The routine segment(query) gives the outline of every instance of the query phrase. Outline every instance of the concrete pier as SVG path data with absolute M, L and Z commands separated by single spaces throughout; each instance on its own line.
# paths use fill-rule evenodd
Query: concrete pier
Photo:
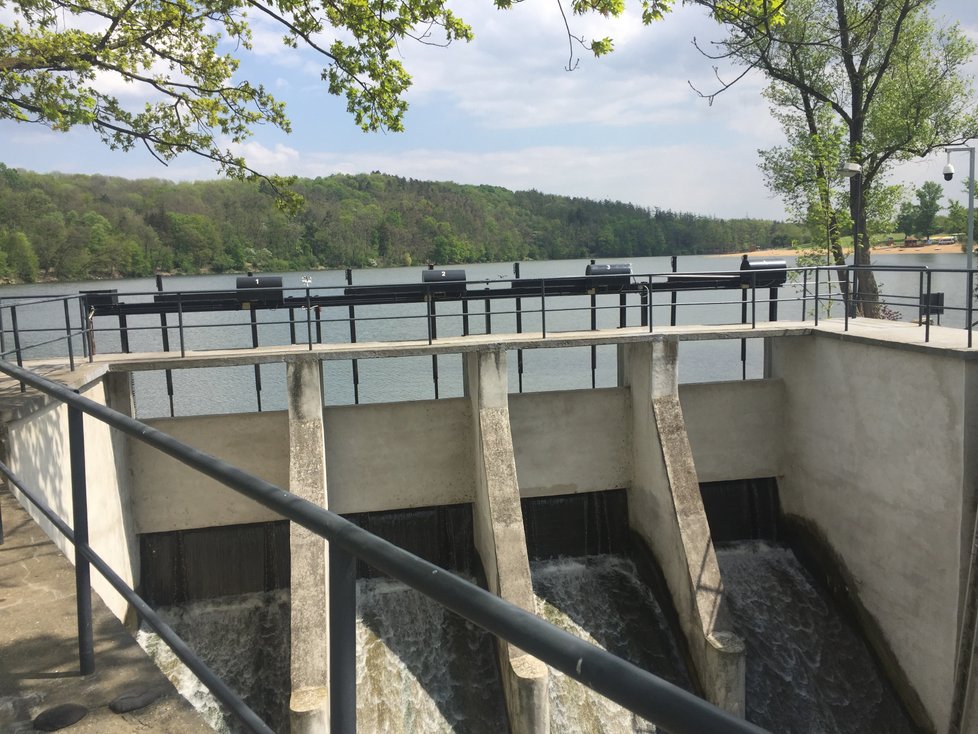
M 293 523 L 290 527 L 291 573 L 291 676 L 292 693 L 290 707 L 292 734 L 319 734 L 329 730 L 328 611 L 328 545 L 325 539 Z M 327 489 L 321 365 L 318 360 L 303 359 L 286 362 L 289 429 L 289 488 L 292 493 L 321 507 L 327 507 Z
M 473 510 L 475 544 L 482 561 L 490 591 L 504 599 L 531 612 L 535 612 L 535 599 L 531 583 L 510 423 L 505 352 L 499 349 L 467 353 L 464 360 L 466 379 L 472 409 L 476 483 L 477 487 Z M 502 640 L 497 640 L 497 646 L 511 730 L 515 734 L 547 734 L 550 730 L 548 689 L 549 671 L 544 664 Z
M 696 672 L 708 701 L 742 717 L 745 710 L 745 664 L 743 643 L 733 632 L 723 597 L 723 586 L 700 493 L 699 485 L 679 400 L 677 374 L 677 341 L 668 339 L 658 342 L 628 345 L 624 352 L 623 372 L 631 392 L 633 449 L 633 477 L 629 493 L 630 524 L 654 552 L 671 592 L 688 643 Z

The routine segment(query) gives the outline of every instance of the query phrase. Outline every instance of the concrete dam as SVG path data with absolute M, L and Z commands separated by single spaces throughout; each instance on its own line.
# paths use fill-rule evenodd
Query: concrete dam
M 151 427 L 344 516 L 522 607 L 580 632 L 734 714 L 770 729 L 788 731 L 978 731 L 974 699 L 976 532 L 978 365 L 960 330 L 932 328 L 927 344 L 917 326 L 860 319 L 843 327 L 842 321 L 764 323 L 755 326 L 624 328 L 548 335 L 491 334 L 423 341 L 174 353 L 99 355 L 70 374 L 50 359 L 34 365 L 114 410 L 132 416 L 134 374 L 277 364 L 283 368 L 286 410 L 147 419 Z M 283 687 L 263 704 L 278 710 L 276 730 L 322 731 L 329 682 L 328 545 L 270 511 L 139 442 L 85 418 L 91 545 L 156 606 L 173 607 L 249 593 L 261 594 L 265 628 L 287 627 L 282 655 L 259 654 L 259 665 Z M 408 676 L 435 690 L 432 715 L 465 731 L 652 731 L 650 723 L 590 702 L 534 657 L 446 618 L 398 586 L 364 568 L 358 574 L 358 650 L 398 679 L 358 680 L 357 697 L 390 698 L 405 679 L 383 660 L 397 646 Z M 328 406 L 324 363 L 451 355 L 462 363 L 463 397 Z M 5 413 L 7 463 L 26 485 L 39 488 L 51 506 L 70 516 L 66 409 L 52 400 L 18 400 Z M 519 351 L 596 346 L 615 349 L 617 387 L 516 393 L 507 366 Z M 763 378 L 679 385 L 677 373 L 686 343 L 731 339 L 763 342 Z M 391 710 L 359 712 L 361 731 L 422 731 L 419 718 L 394 725 Z M 120 619 L 133 619 L 131 606 L 95 574 L 91 585 Z M 474 709 L 487 729 L 460 724 Z M 226 608 L 213 624 L 228 628 Z

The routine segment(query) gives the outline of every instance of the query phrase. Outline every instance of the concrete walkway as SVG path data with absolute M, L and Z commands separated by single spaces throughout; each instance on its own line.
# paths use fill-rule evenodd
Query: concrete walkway
M 178 693 L 96 595 L 93 602 L 96 673 L 82 677 L 79 672 L 73 567 L 5 488 L 0 488 L 0 505 L 5 541 L 0 547 L 0 733 L 19 734 L 36 731 L 32 721 L 44 711 L 63 704 L 82 704 L 89 712 L 76 723 L 60 730 L 74 734 L 119 734 L 131 732 L 208 732 L 212 731 Z M 115 714 L 108 705 L 123 694 L 159 694 L 153 703 L 129 713 Z

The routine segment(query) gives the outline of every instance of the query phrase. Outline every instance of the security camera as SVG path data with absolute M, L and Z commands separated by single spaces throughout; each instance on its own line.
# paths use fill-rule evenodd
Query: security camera
M 951 181 L 954 175 L 955 171 L 953 166 L 949 162 L 943 169 L 943 176 L 946 181 Z

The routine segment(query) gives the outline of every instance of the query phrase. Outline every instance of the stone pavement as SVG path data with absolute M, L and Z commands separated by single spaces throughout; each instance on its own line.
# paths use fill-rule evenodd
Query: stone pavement
M 81 704 L 89 709 L 84 718 L 61 730 L 75 734 L 120 734 L 132 732 L 167 732 L 192 734 L 212 731 L 178 693 L 99 598 L 93 594 L 93 622 L 96 672 L 86 677 L 79 674 L 73 566 L 39 528 L 5 487 L 0 489 L 0 516 L 3 524 L 4 542 L 0 547 L 0 733 L 19 734 L 37 731 L 32 722 L 40 713 L 62 704 Z M 160 696 L 146 707 L 117 715 L 108 706 L 120 696 L 134 693 Z

